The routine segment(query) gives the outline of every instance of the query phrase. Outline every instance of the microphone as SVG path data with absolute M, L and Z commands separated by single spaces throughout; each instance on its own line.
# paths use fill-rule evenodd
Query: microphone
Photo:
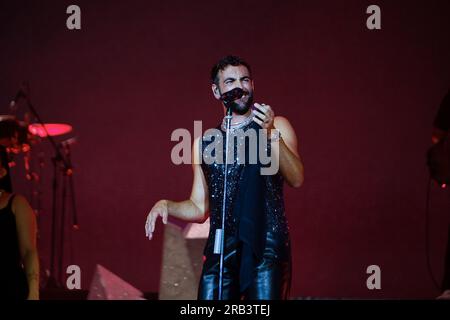
M 242 89 L 237 87 L 233 89 L 222 94 L 220 98 L 223 102 L 225 106 L 227 109 L 227 116 L 232 116 L 233 102 L 236 100 L 241 98 L 245 93 L 246 92 Z
M 14 109 L 16 104 L 17 104 L 20 99 L 20 98 L 24 98 L 26 97 L 26 93 L 24 89 L 24 85 L 21 86 L 21 87 L 14 98 L 10 103 L 10 108 L 13 109 Z
M 245 93 L 246 92 L 242 89 L 237 87 L 238 88 L 235 88 L 222 94 L 220 98 L 224 103 L 227 108 L 231 107 L 227 104 L 231 104 L 234 101 L 241 98 Z

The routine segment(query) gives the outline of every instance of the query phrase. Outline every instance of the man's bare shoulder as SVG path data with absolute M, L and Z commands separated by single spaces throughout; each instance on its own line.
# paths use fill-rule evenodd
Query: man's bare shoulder
M 294 131 L 293 127 L 290 122 L 286 117 L 282 116 L 275 116 L 274 121 L 274 126 L 281 131 L 286 131 L 290 132 Z
M 274 127 L 279 130 L 284 141 L 290 150 L 297 156 L 299 156 L 298 149 L 298 141 L 296 133 L 293 127 L 287 118 L 282 116 L 276 116 L 274 119 Z

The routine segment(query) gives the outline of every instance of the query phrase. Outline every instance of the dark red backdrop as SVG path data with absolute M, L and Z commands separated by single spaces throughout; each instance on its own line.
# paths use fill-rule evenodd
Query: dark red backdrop
M 211 65 L 220 57 L 229 53 L 241 55 L 253 65 L 257 101 L 271 104 L 277 114 L 288 117 L 296 129 L 305 166 L 305 183 L 301 189 L 286 188 L 287 210 L 293 241 L 293 296 L 395 298 L 433 297 L 437 294 L 427 273 L 425 258 L 425 200 L 427 181 L 425 153 L 430 144 L 432 119 L 450 83 L 450 3 L 446 1 L 375 1 L 381 7 L 382 31 L 369 31 L 366 27 L 366 8 L 374 1 L 178 1 L 76 1 L 82 11 L 82 31 L 69 31 L 66 27 L 66 8 L 73 1 L 3 1 L 0 6 L 0 101 L 3 113 L 23 80 L 29 80 L 34 104 L 46 122 L 70 123 L 79 142 L 73 149 L 80 232 L 67 234 L 66 263 L 81 266 L 83 287 L 88 289 L 96 263 L 100 263 L 143 291 L 158 291 L 161 261 L 162 235 L 160 224 L 154 241 L 145 240 L 144 219 L 154 202 L 161 198 L 181 200 L 189 196 L 191 184 L 191 166 L 176 166 L 170 162 L 170 133 L 177 128 L 193 129 L 193 120 L 204 120 L 204 129 L 221 121 L 221 107 L 212 97 L 208 78 Z M 431 257 L 434 274 L 441 279 L 447 227 L 450 221 L 448 193 L 433 186 L 431 196 Z M 46 211 L 40 217 L 41 232 L 40 245 L 42 269 L 49 268 L 51 150 L 46 146 L 44 202 Z M 369 291 L 366 287 L 366 267 L 372 264 L 382 267 L 381 290 Z M 26 193 L 28 187 L 20 165 L 13 172 L 17 190 Z

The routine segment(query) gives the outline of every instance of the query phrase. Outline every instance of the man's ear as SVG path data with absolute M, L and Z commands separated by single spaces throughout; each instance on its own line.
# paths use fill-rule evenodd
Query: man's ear
M 220 100 L 221 95 L 220 92 L 219 87 L 215 84 L 213 83 L 211 87 L 211 88 L 213 92 L 214 97 L 218 100 Z

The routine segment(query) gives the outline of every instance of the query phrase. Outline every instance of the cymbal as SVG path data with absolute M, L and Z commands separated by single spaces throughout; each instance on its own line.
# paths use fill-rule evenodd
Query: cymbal
M 42 124 L 34 123 L 36 124 L 30 124 L 28 128 L 29 132 L 42 138 L 47 137 L 47 133 L 51 136 L 57 136 L 61 135 L 66 134 L 72 131 L 72 126 L 67 124 L 57 123 L 52 123 L 44 124 L 44 126 L 40 125 Z M 45 128 L 47 131 L 47 132 L 46 133 Z

